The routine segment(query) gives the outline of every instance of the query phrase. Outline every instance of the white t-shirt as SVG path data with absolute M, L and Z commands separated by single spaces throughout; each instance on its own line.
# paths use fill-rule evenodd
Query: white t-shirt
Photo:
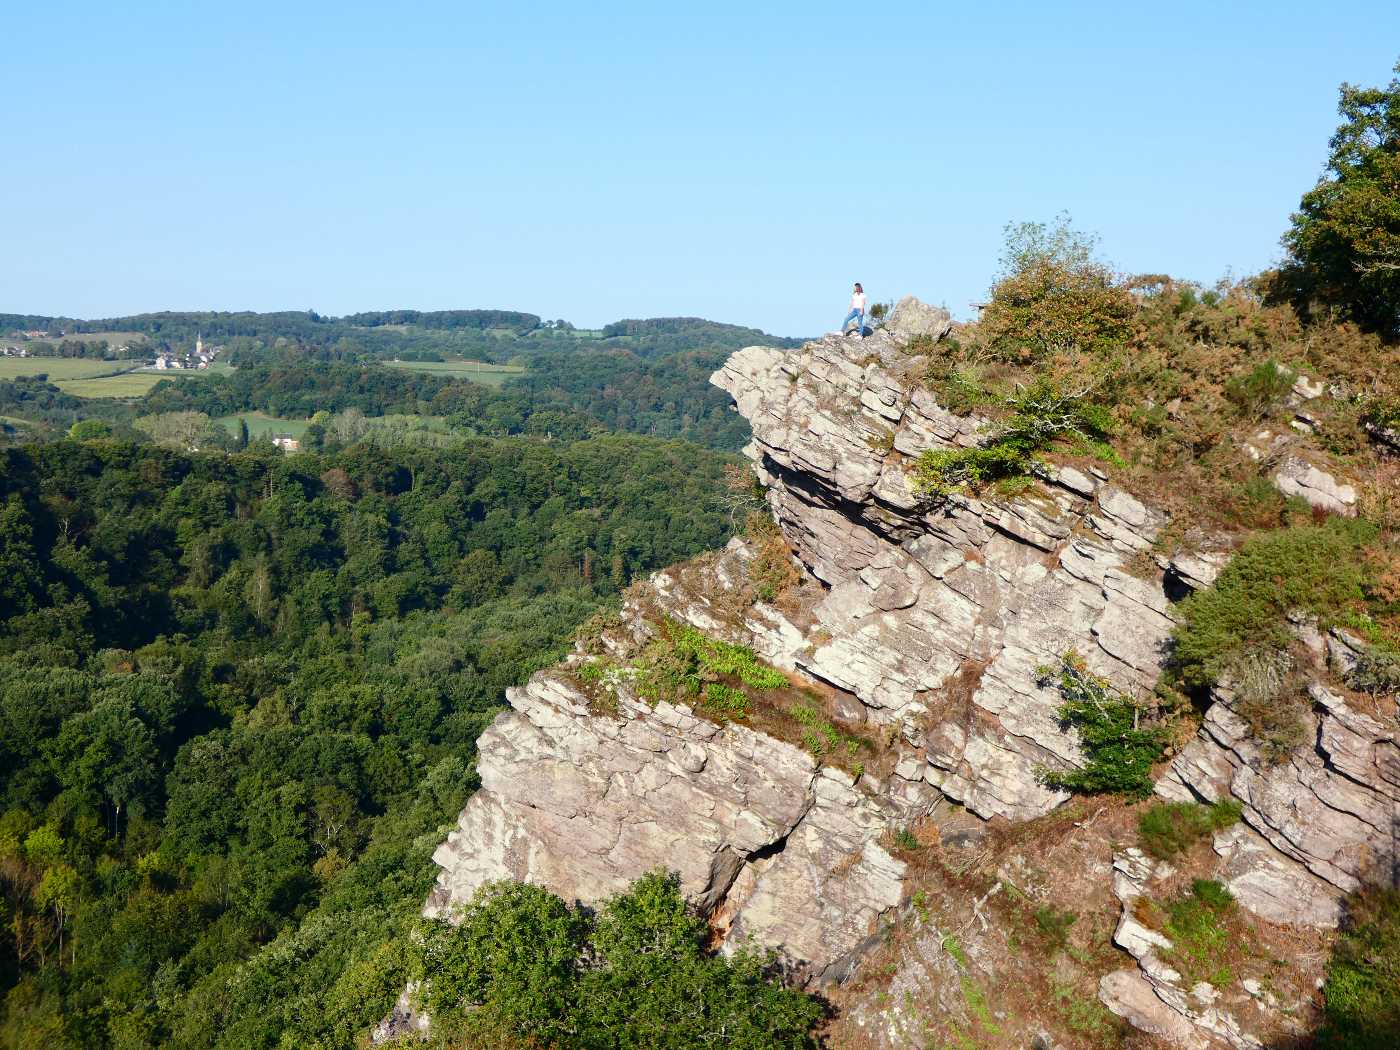
M 853 310 L 857 310 L 863 313 L 866 307 L 866 296 L 864 292 L 855 292 L 852 297 L 850 307 Z

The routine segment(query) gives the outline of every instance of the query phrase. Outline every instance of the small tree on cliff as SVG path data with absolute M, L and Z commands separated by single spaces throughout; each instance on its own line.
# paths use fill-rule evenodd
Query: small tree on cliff
M 1136 304 L 1130 292 L 1120 283 L 1111 268 L 1095 258 L 1097 237 L 1074 230 L 1064 213 L 1051 224 L 1027 222 L 1006 225 L 1000 277 L 991 292 L 991 300 L 984 309 L 979 326 L 980 339 L 996 359 L 1028 364 L 1055 355 L 1104 352 L 1122 345 L 1130 335 Z
M 1400 79 L 1399 75 L 1385 88 L 1362 88 L 1343 83 L 1338 108 L 1343 120 L 1331 139 L 1326 173 L 1314 188 L 1304 195 L 1284 242 L 1290 257 L 1280 275 L 1282 289 L 1305 314 L 1320 307 L 1333 307 L 1345 317 L 1390 339 L 1400 338 Z

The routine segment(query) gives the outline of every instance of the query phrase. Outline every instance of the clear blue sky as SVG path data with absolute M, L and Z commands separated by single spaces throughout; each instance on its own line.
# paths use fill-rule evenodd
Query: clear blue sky
M 1005 222 L 1071 212 L 1077 226 L 1101 233 L 1104 255 L 1118 267 L 1209 281 L 1269 265 L 1292 207 L 1320 173 L 1340 82 L 1383 84 L 1400 53 L 1400 3 L 1105 4 L 543 3 L 75 3 L 9 4 L 0 70 L 0 311 L 96 316 L 162 309 L 311 309 L 330 314 L 391 307 L 524 309 L 589 327 L 622 317 L 692 314 L 801 335 L 837 326 L 852 279 L 880 299 L 912 292 L 963 313 L 989 286 Z

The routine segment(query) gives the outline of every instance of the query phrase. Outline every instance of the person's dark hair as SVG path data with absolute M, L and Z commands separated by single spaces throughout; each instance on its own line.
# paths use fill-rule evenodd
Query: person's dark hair
M 860 282 L 855 282 L 854 286 L 858 291 L 863 291 L 863 288 Z

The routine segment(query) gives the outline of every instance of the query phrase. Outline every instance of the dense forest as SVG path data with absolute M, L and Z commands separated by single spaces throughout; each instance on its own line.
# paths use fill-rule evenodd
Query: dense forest
M 691 446 L 611 436 L 571 445 L 482 440 L 449 452 L 397 451 L 391 458 L 361 445 L 333 456 L 195 455 L 112 441 L 64 442 L 7 451 L 0 481 L 0 873 L 8 937 L 0 977 L 8 990 L 0 1046 L 340 1046 L 383 1013 L 406 963 L 392 952 L 431 882 L 430 850 L 471 789 L 474 740 L 500 707 L 504 687 L 557 658 L 572 629 L 634 576 L 723 542 L 729 523 L 715 502 L 724 458 Z

